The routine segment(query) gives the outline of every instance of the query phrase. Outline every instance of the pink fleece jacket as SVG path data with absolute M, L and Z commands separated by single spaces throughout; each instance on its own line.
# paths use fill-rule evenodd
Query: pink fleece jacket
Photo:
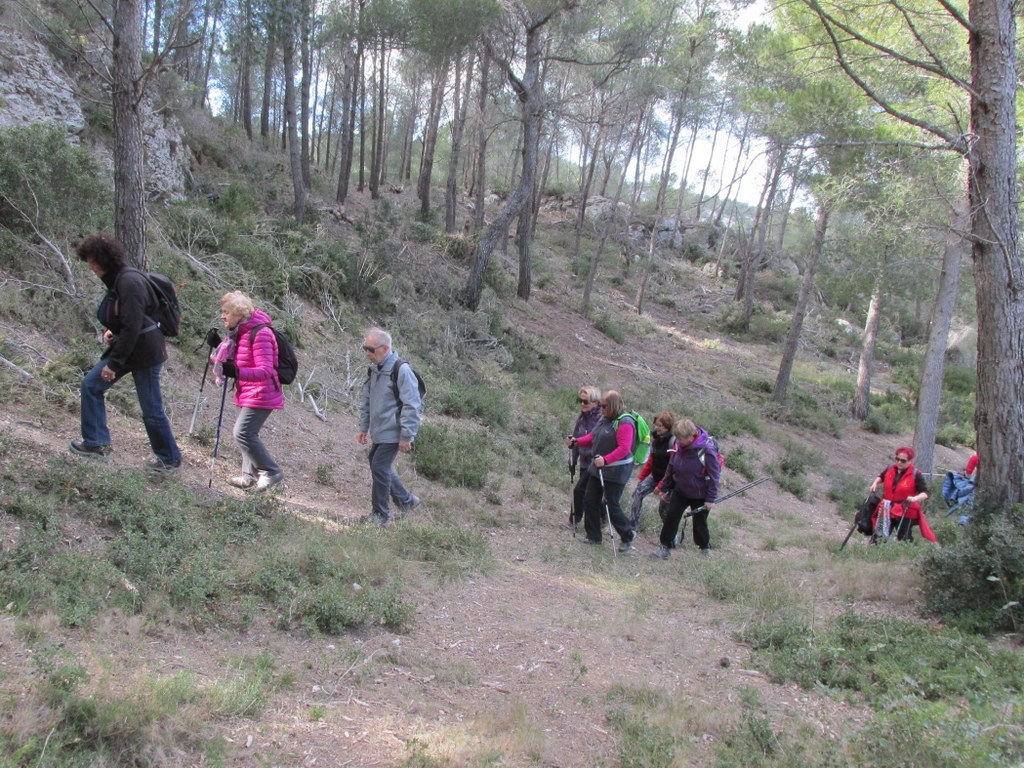
M 236 343 L 235 364 L 238 370 L 235 398 L 236 406 L 271 410 L 284 408 L 283 392 L 275 369 L 278 353 L 276 338 L 270 328 L 261 328 L 250 342 L 251 330 L 258 325 L 271 322 L 270 315 L 256 308 L 251 317 L 239 323 L 234 333 Z

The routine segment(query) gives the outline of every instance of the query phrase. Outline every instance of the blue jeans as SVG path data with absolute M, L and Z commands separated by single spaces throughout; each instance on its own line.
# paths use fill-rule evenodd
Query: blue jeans
M 272 474 L 277 474 L 282 471 L 259 437 L 259 432 L 267 419 L 273 411 L 269 409 L 260 409 L 248 407 L 243 407 L 240 411 L 234 426 L 233 436 L 243 458 L 242 469 L 243 474 L 255 476 L 259 470 Z
M 413 496 L 405 487 L 393 469 L 393 464 L 398 452 L 398 443 L 374 443 L 369 450 L 369 461 L 372 479 L 372 511 L 374 515 L 386 519 L 390 518 L 389 498 L 394 500 L 400 506 L 411 504 Z
M 159 380 L 162 363 L 158 363 L 150 367 L 132 372 L 145 427 L 153 451 L 157 458 L 164 462 L 171 463 L 180 461 L 181 454 L 173 436 L 168 418 L 163 407 Z M 121 378 L 120 374 L 112 381 L 104 381 L 100 374 L 107 362 L 102 358 L 85 376 L 81 385 L 81 431 L 84 445 L 91 447 L 111 445 L 111 438 L 107 424 L 104 394 Z

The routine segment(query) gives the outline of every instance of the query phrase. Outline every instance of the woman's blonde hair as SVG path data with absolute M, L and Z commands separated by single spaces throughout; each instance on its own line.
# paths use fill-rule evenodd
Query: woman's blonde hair
M 698 429 L 692 420 L 684 418 L 675 422 L 672 430 L 677 440 L 683 441 L 698 435 Z
M 590 402 L 590 404 L 598 404 L 601 397 L 601 391 L 599 388 L 592 386 L 582 386 L 578 391 L 578 395 L 586 397 Z
M 221 298 L 220 305 L 223 310 L 227 310 L 246 319 L 251 316 L 254 310 L 254 303 L 248 296 L 239 291 L 233 291 L 227 293 Z

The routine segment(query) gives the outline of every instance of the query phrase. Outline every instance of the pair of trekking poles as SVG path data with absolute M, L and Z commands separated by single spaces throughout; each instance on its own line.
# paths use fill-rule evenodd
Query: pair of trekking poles
M 196 421 L 203 398 L 203 394 L 210 366 L 213 349 L 221 344 L 221 338 L 215 329 L 211 328 L 208 332 L 203 342 L 196 348 L 197 352 L 204 344 L 209 347 L 211 354 L 207 354 L 200 387 L 193 411 L 188 432 L 189 437 L 194 434 Z M 214 443 L 211 457 L 210 474 L 207 488 L 212 488 L 216 461 L 218 453 L 229 378 L 224 377 L 216 426 Z

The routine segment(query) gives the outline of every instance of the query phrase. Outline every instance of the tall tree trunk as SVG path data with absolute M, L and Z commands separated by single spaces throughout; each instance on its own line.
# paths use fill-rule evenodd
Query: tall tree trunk
M 263 90 L 260 121 L 260 132 L 261 140 L 265 149 L 269 149 L 271 141 L 270 119 L 273 88 L 273 77 L 274 53 L 276 42 L 276 25 L 272 20 L 268 20 L 266 32 L 267 36 L 263 72 Z
M 372 115 L 370 174 L 368 186 L 372 200 L 380 199 L 380 173 L 382 146 L 381 138 L 383 126 L 383 94 L 385 77 L 383 60 L 384 56 L 384 44 L 382 39 L 379 45 L 372 48 L 371 82 L 378 91 L 374 96 L 374 107 Z
M 884 263 L 878 269 L 867 313 L 862 341 L 862 348 L 858 368 L 858 372 L 851 412 L 853 418 L 860 421 L 867 419 L 870 407 L 870 391 L 874 354 L 881 313 L 882 279 L 884 272 Z
M 114 132 L 114 169 L 115 235 L 125 247 L 130 263 L 144 269 L 147 263 L 146 248 L 146 213 L 143 168 L 144 158 L 141 106 L 142 5 L 140 0 L 117 0 L 114 10 L 113 31 L 112 101 Z
M 301 147 L 299 138 L 296 91 L 294 80 L 294 63 L 297 31 L 295 27 L 298 11 L 296 0 L 290 0 L 286 6 L 287 19 L 282 26 L 282 53 L 284 69 L 284 107 L 292 181 L 294 193 L 294 214 L 297 225 L 303 225 L 305 216 L 306 188 L 302 175 Z
M 756 246 L 746 250 L 739 287 L 743 301 L 742 320 L 742 330 L 749 333 L 751 319 L 753 314 L 755 275 L 764 262 L 764 251 L 773 205 L 785 162 L 787 151 L 786 147 L 779 147 L 775 161 L 769 175 L 767 188 L 764 190 L 758 216 L 755 220 L 756 224 L 751 233 L 752 238 L 756 237 Z
M 947 235 L 938 290 L 932 308 L 928 339 L 922 364 L 917 400 L 917 414 L 914 437 L 915 464 L 922 472 L 931 472 L 937 433 L 947 343 L 955 307 L 961 266 L 968 246 L 962 235 L 970 223 L 966 195 L 955 202 L 950 231 Z
M 788 387 L 799 344 L 802 327 L 813 290 L 816 270 L 823 251 L 830 212 L 830 202 L 823 200 L 819 204 L 813 243 L 806 263 L 800 292 L 789 329 L 784 344 L 780 366 L 773 389 L 772 400 L 778 403 L 784 403 L 788 396 Z
M 626 179 L 626 170 L 638 151 L 642 137 L 646 131 L 645 125 L 648 121 L 648 113 L 645 108 L 637 117 L 636 123 L 632 133 L 630 145 L 623 159 L 622 168 L 611 204 L 611 209 L 605 217 L 600 241 L 590 265 L 584 286 L 583 297 L 583 315 L 590 315 L 592 291 L 598 269 L 608 240 L 614 227 L 616 227 L 619 219 L 619 206 L 623 196 Z M 626 225 L 631 220 L 631 216 L 626 218 Z
M 355 115 L 355 108 L 362 65 L 362 40 L 360 36 L 357 40 L 355 52 L 346 51 L 342 90 L 343 95 L 340 140 L 339 175 L 336 202 L 344 207 L 350 184 L 352 165 L 354 159 Z M 355 24 L 357 20 L 357 14 L 361 13 L 362 1 L 357 7 L 356 0 L 351 0 L 349 11 Z
M 472 51 L 467 57 L 464 79 L 460 77 L 460 68 L 458 60 L 455 66 L 456 77 L 454 90 L 453 105 L 452 140 L 445 198 L 445 231 L 450 233 L 456 230 L 456 215 L 458 200 L 458 172 L 462 151 L 462 139 L 468 111 L 468 92 L 474 66 L 474 58 Z
M 244 0 L 242 7 L 243 16 L 242 20 L 240 62 L 239 97 L 239 106 L 242 123 L 248 139 L 251 143 L 253 137 L 252 104 L 252 58 L 253 54 L 252 29 L 254 22 L 253 15 L 252 0 Z
M 164 0 L 154 0 L 153 8 L 152 41 L 151 51 L 153 59 L 157 59 L 160 54 L 160 49 L 162 34 Z
M 311 114 L 312 56 L 311 39 L 313 20 L 313 10 L 310 2 L 303 0 L 298 7 L 299 16 L 297 20 L 300 45 L 300 67 L 301 73 L 298 123 L 300 136 L 300 151 L 299 155 L 302 180 L 306 190 L 311 189 L 311 174 L 310 165 L 311 143 L 310 136 Z
M 657 251 L 657 238 L 658 228 L 664 215 L 667 192 L 671 168 L 674 158 L 682 125 L 682 109 L 679 108 L 673 118 L 670 128 L 670 138 L 668 147 L 665 152 L 656 199 L 654 218 L 649 242 L 647 262 L 635 296 L 635 306 L 637 314 L 643 314 L 643 303 L 647 286 L 652 273 Z
M 446 60 L 433 74 L 431 85 L 430 105 L 426 125 L 424 131 L 424 140 L 421 164 L 417 187 L 418 197 L 420 201 L 420 214 L 425 220 L 430 214 L 430 194 L 433 166 L 441 113 L 443 108 L 445 87 L 447 82 L 448 64 Z
M 1016 60 L 1016 17 L 1020 5 L 1010 0 L 970 0 L 971 42 L 971 125 L 969 198 L 972 221 L 972 245 L 978 322 L 977 405 L 975 416 L 979 457 L 978 490 L 981 510 L 1002 508 L 1024 502 L 1024 342 L 1024 268 L 1021 255 L 1019 194 L 1016 175 L 1016 95 L 1018 86 Z
M 485 118 L 487 101 L 489 94 L 490 58 L 486 53 L 481 55 L 480 78 L 480 85 L 477 97 L 477 118 L 478 124 L 477 149 L 474 166 L 475 171 L 474 188 L 475 192 L 474 201 L 473 229 L 478 232 L 483 229 L 485 221 L 486 183 L 488 132 Z

